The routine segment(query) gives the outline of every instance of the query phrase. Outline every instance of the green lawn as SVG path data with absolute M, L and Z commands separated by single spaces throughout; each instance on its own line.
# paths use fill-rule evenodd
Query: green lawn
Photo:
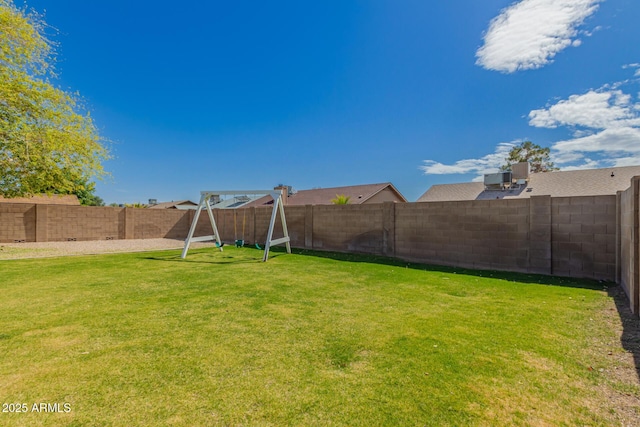
M 0 403 L 26 403 L 27 413 L 0 413 L 0 426 L 58 426 L 361 425 L 454 425 L 616 425 L 615 410 L 601 390 L 624 388 L 600 370 L 611 367 L 606 353 L 593 353 L 594 340 L 615 342 L 617 338 L 601 316 L 614 305 L 600 283 L 547 277 L 470 271 L 403 264 L 366 257 L 332 254 L 275 252 L 267 263 L 260 263 L 260 250 L 225 247 L 225 251 L 195 249 L 182 261 L 178 251 L 7 261 L 0 261 Z M 59 413 L 33 412 L 33 403 L 59 403 Z M 638 386 L 626 386 L 625 392 L 638 396 Z

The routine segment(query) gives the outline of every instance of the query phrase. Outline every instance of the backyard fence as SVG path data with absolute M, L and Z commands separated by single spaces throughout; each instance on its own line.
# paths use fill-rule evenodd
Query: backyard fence
M 451 202 L 395 203 L 331 206 L 322 205 L 285 206 L 287 225 L 292 247 L 389 256 L 418 262 L 472 268 L 524 272 L 614 281 L 621 284 L 628 296 L 634 313 L 639 311 L 640 236 L 638 200 L 640 177 L 635 177 L 626 191 L 610 196 L 564 197 L 536 196 L 526 199 L 506 199 Z M 1 203 L 0 208 L 0 242 L 168 238 L 185 239 L 195 211 Z M 223 242 L 238 240 L 264 243 L 272 209 L 248 208 L 235 210 L 213 210 Z M 195 236 L 212 234 L 208 217 L 201 215 Z M 276 224 L 275 236 L 282 232 Z

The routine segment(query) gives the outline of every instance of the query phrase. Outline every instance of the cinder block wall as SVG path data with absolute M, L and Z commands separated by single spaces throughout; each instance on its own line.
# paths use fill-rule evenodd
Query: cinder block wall
M 287 227 L 291 241 L 291 246 L 299 248 L 305 248 L 305 229 L 306 211 L 305 206 L 292 206 L 290 207 L 285 207 L 285 212 Z M 276 219 L 277 228 L 276 226 L 274 230 L 274 237 L 278 238 L 284 235 L 281 229 L 281 222 L 278 215 Z M 266 238 L 266 233 L 260 242 L 261 244 Z M 266 209 L 270 213 L 271 209 Z
M 312 206 L 312 243 L 309 248 L 315 249 L 372 254 L 382 254 L 383 243 L 382 238 L 382 220 L 383 204 L 370 205 Z
M 531 271 L 529 242 L 530 216 L 528 200 L 485 200 L 481 201 L 419 203 L 395 205 L 395 255 L 401 258 L 437 264 L 485 269 L 503 269 L 526 272 Z
M 616 272 L 616 196 L 599 196 L 595 197 L 576 197 L 552 198 L 552 236 L 553 274 L 577 277 L 589 277 L 597 279 L 615 280 Z
M 618 265 L 617 280 L 621 285 L 629 298 L 632 311 L 637 314 L 640 308 L 640 232 L 639 228 L 640 216 L 639 205 L 640 181 L 640 177 L 635 177 L 631 182 L 630 188 L 623 192 L 618 193 L 619 206 L 618 215 L 619 216 L 618 245 L 619 250 L 618 255 L 619 260 Z
M 255 214 L 255 236 L 256 242 L 260 243 L 264 243 L 266 240 L 269 225 L 272 214 L 272 207 L 267 208 L 259 207 L 254 210 Z M 274 236 L 278 237 L 282 236 L 282 232 L 281 221 L 277 219 L 274 226 Z M 289 226 L 288 228 L 290 232 L 291 231 Z M 286 210 L 285 215 L 286 217 Z
M 124 238 L 124 208 L 96 207 L 89 208 L 81 206 L 51 205 L 36 205 L 39 218 L 46 211 L 46 231 L 39 235 L 39 241 L 94 240 L 119 239 Z
M 189 211 L 169 209 L 164 210 L 156 209 L 145 209 L 127 208 L 132 210 L 134 228 L 133 233 L 133 238 L 137 239 L 156 238 L 162 237 L 167 238 L 184 239 L 188 232 L 191 224 Z
M 36 206 L 33 204 L 16 204 L 0 203 L 0 242 L 11 242 L 24 241 L 31 242 L 36 240 Z

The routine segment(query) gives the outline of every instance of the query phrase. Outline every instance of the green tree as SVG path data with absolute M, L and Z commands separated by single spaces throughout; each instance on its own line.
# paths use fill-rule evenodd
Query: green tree
M 95 194 L 95 183 L 91 182 L 86 185 L 88 186 L 79 190 L 75 193 L 79 200 L 81 205 L 90 206 L 105 206 L 105 203 L 103 199 Z
M 83 180 L 77 181 L 73 191 L 67 192 L 54 191 L 55 193 L 60 194 L 71 194 L 76 195 L 81 205 L 88 206 L 104 206 L 105 204 L 102 198 L 101 198 L 95 194 L 95 182 L 90 182 Z
M 16 7 L 12 0 L 0 0 L 0 195 L 10 197 L 43 193 L 75 194 L 94 177 L 100 178 L 105 174 L 101 163 L 110 157 L 89 113 L 80 106 L 77 95 L 70 94 L 52 85 L 49 80 L 54 78 L 54 46 L 45 36 L 46 25 L 38 13 Z
M 350 196 L 340 195 L 335 195 L 337 196 L 333 199 L 331 199 L 331 202 L 336 205 L 344 205 L 348 204 L 350 200 Z
M 529 141 L 524 141 L 511 149 L 507 158 L 506 159 L 506 164 L 500 167 L 503 170 L 509 170 L 513 164 L 523 162 L 529 162 L 531 168 L 531 172 L 546 172 L 558 169 L 550 159 L 550 149 L 542 147 Z

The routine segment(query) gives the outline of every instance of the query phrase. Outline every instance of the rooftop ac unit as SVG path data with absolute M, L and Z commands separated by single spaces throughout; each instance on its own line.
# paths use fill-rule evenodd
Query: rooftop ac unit
M 501 187 L 506 186 L 510 186 L 512 182 L 512 172 L 508 171 L 509 172 L 502 172 L 491 174 L 484 174 L 484 186 L 499 186 Z

